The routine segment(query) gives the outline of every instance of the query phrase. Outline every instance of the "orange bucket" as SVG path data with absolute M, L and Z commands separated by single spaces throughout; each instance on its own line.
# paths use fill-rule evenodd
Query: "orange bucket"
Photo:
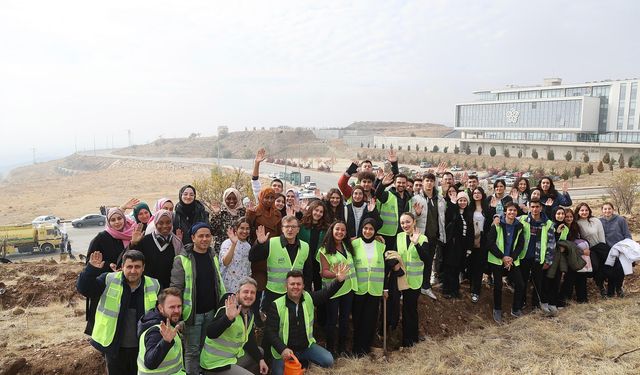
M 295 355 L 292 354 L 290 358 L 286 360 L 284 360 L 284 375 L 302 375 L 306 372 L 305 371 L 302 367 L 302 365 Z

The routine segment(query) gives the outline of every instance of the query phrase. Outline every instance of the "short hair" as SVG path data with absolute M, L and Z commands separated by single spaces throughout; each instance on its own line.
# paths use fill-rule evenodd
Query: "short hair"
M 470 174 L 472 175 L 468 175 L 468 180 L 476 180 L 476 181 L 478 180 L 478 176 L 475 174 Z
M 433 173 L 429 172 L 430 173 L 426 173 L 423 178 L 425 180 L 429 180 L 434 181 L 436 180 L 436 176 Z
M 414 182 L 415 181 L 411 178 L 407 178 L 407 183 L 411 184 L 411 186 Z
M 421 177 L 415 177 L 413 180 L 414 183 L 420 181 L 418 182 L 423 182 L 423 178 Z
M 287 223 L 295 221 L 298 222 L 298 219 L 293 215 L 287 215 L 282 218 L 281 223 Z
M 611 207 L 612 211 L 613 210 L 615 209 L 614 205 L 610 202 L 607 201 L 603 203 L 602 206 L 602 207 L 607 206 L 607 205 Z
M 284 186 L 283 181 L 278 178 L 276 178 L 272 180 L 270 184 L 272 185 L 275 182 L 280 183 L 280 185 Z
M 495 187 L 496 185 L 501 184 L 506 188 L 506 183 L 504 179 L 496 179 L 493 185 L 495 189 Z
M 529 206 L 531 206 L 531 204 L 535 204 L 534 203 L 539 205 L 542 206 L 542 204 L 540 200 L 538 199 L 531 199 L 529 203 Z
M 242 216 L 234 222 L 233 223 L 232 227 L 235 229 L 239 228 L 240 225 L 244 223 L 250 224 L 248 225 L 251 226 L 251 225 L 246 217 L 247 216 Z
M 174 296 L 180 298 L 182 301 L 182 294 L 178 288 L 174 287 L 170 287 L 163 289 L 159 294 L 157 298 L 157 300 L 159 305 L 163 305 L 165 301 L 168 296 Z
M 511 207 L 515 208 L 517 211 L 518 207 L 513 201 L 509 201 L 511 202 L 507 202 L 504 206 L 504 211 L 506 212 L 507 209 Z
M 448 171 L 443 173 L 443 177 L 447 175 L 450 175 L 452 179 L 454 176 L 452 175 L 454 174 Z
M 145 257 L 143 253 L 141 251 L 137 250 L 129 250 L 125 251 L 122 257 L 122 263 L 123 265 L 128 258 L 132 261 L 142 261 L 143 265 L 145 262 Z
M 290 277 L 297 278 L 303 278 L 304 280 L 304 276 L 302 271 L 294 269 L 295 270 L 292 270 L 287 273 L 286 277 L 287 281 Z
M 410 212 L 405 212 L 400 215 L 402 216 L 406 216 L 410 217 L 414 222 L 416 219 L 416 218 L 414 214 Z
M 405 174 L 401 173 L 400 173 L 396 175 L 394 181 L 397 181 L 398 178 L 405 178 L 403 179 L 408 180 L 408 178 Z
M 239 292 L 242 287 L 248 284 L 253 285 L 257 290 L 258 285 L 255 279 L 254 279 L 250 277 L 246 276 L 242 278 L 241 277 L 238 287 L 237 292 Z
M 357 178 L 359 181 L 366 180 L 373 182 L 376 180 L 376 177 L 374 173 L 367 171 L 363 171 L 358 173 Z
M 368 163 L 372 165 L 373 165 L 372 161 L 367 159 L 368 160 L 363 160 L 360 164 L 360 166 L 365 165 L 363 164 Z

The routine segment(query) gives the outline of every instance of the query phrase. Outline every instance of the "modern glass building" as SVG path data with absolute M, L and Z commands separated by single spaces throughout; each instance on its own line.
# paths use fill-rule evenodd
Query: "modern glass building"
M 520 87 L 510 86 L 504 89 L 494 90 L 485 90 L 474 92 L 477 100 L 456 105 L 455 122 L 455 129 L 460 131 L 462 145 L 495 143 L 518 145 L 546 145 L 550 142 L 568 144 L 576 142 L 580 143 L 596 143 L 617 144 L 621 147 L 626 148 L 637 146 L 640 141 L 640 113 L 637 109 L 639 79 L 609 80 L 579 84 L 563 85 L 560 78 L 544 79 L 544 84 L 539 86 Z

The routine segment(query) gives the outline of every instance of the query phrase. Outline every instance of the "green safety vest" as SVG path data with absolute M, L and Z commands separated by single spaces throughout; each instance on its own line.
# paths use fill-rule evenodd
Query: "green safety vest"
M 314 306 L 312 297 L 308 292 L 304 291 L 303 296 L 302 306 L 305 321 L 305 325 L 308 343 L 309 343 L 309 347 L 316 342 L 313 336 L 314 312 Z M 279 327 L 279 336 L 285 345 L 288 343 L 289 333 L 289 313 L 286 304 L 287 295 L 284 295 L 274 301 L 276 306 L 280 322 Z M 282 359 L 280 352 L 279 354 L 272 346 L 271 351 L 274 359 Z
M 499 224 L 495 228 L 497 235 L 496 240 L 496 244 L 501 253 L 504 254 L 505 250 L 504 249 L 504 233 L 503 229 Z M 489 250 L 488 255 L 488 262 L 497 265 L 502 265 L 503 263 L 502 259 L 495 257 Z M 517 230 L 512 246 L 515 246 L 522 232 L 522 229 Z M 513 263 L 515 266 L 519 266 L 521 257 L 515 258 Z
M 405 232 L 402 232 L 397 235 L 397 248 L 400 255 L 406 268 L 407 281 L 412 290 L 421 289 L 423 280 L 424 263 L 421 259 L 414 244 L 410 242 L 408 249 L 406 241 L 407 236 Z M 426 236 L 420 233 L 418 244 L 421 245 L 428 240 Z
M 559 241 L 562 240 L 567 240 L 567 238 L 569 233 L 569 229 L 565 224 L 565 226 L 561 232 L 559 237 Z
M 145 337 L 151 328 L 155 327 L 159 328 L 161 324 L 157 324 L 144 331 L 139 340 L 139 351 L 137 361 L 138 375 L 184 375 L 186 374 L 183 363 L 182 342 L 179 334 L 176 334 L 173 345 L 159 366 L 153 370 L 145 368 L 144 359 L 146 352 L 145 341 Z
M 253 314 L 246 328 L 244 324 L 243 314 L 236 317 L 232 323 L 218 338 L 212 339 L 208 337 L 205 338 L 204 346 L 200 356 L 200 366 L 205 369 L 210 370 L 237 363 L 238 358 L 242 357 L 244 353 L 243 347 L 247 342 L 254 323 L 254 318 Z M 226 309 L 221 307 L 216 314 Z
M 324 256 L 329 264 L 330 267 L 340 263 L 345 263 L 350 267 L 348 274 L 339 290 L 330 298 L 333 299 L 340 297 L 347 294 L 351 291 L 357 291 L 358 286 L 357 282 L 356 273 L 354 267 L 353 258 L 350 252 L 345 249 L 346 257 L 337 251 L 335 254 L 328 254 L 325 248 L 321 247 L 316 255 L 316 260 L 320 263 L 320 253 Z M 322 278 L 323 286 L 324 287 L 328 286 L 335 279 Z
M 356 294 L 363 295 L 367 293 L 373 296 L 382 296 L 384 281 L 384 269 L 385 261 L 384 257 L 385 245 L 378 241 L 374 240 L 374 244 L 375 248 L 374 255 L 370 262 L 366 254 L 364 241 L 360 238 L 358 238 L 352 242 L 354 250 L 353 262 L 355 267 L 357 282 L 358 284 Z
M 117 272 L 107 273 L 105 281 L 105 287 L 98 304 L 95 315 L 95 321 L 91 336 L 94 341 L 104 347 L 108 347 L 113 341 L 115 335 L 120 309 L 124 278 L 122 271 Z M 143 276 L 144 300 L 144 306 L 145 312 L 149 311 L 155 308 L 158 294 L 160 290 L 159 282 L 154 278 Z
M 301 240 L 296 257 L 292 263 L 286 248 L 282 247 L 281 238 L 278 236 L 269 239 L 269 254 L 267 260 L 267 280 L 266 289 L 272 292 L 280 294 L 286 293 L 285 283 L 286 281 L 286 276 L 289 271 L 296 270 L 303 271 L 304 265 L 307 260 L 309 253 L 309 247 L 307 243 Z
M 542 227 L 540 238 L 541 243 L 540 264 L 543 264 L 546 254 L 548 243 L 548 237 L 549 229 L 553 228 L 553 223 L 548 219 Z M 528 215 L 522 215 L 519 219 L 523 225 L 524 229 L 525 241 L 523 250 L 520 255 L 519 259 L 523 259 L 525 256 L 528 248 L 529 242 L 531 235 L 530 227 L 530 223 L 526 221 Z
M 183 308 L 182 317 L 183 321 L 187 321 L 191 314 L 193 307 L 193 289 L 195 289 L 195 279 L 193 275 L 192 263 L 188 256 L 182 255 L 177 256 L 181 261 L 185 275 L 185 285 L 183 293 Z M 218 257 L 214 256 L 213 259 L 214 269 L 218 279 L 218 298 L 220 298 L 227 292 L 221 276 Z
M 398 228 L 398 207 L 397 197 L 392 192 L 388 192 L 388 197 L 386 202 L 382 203 L 377 199 L 376 205 L 383 223 L 382 227 L 378 230 L 378 234 L 388 236 L 392 236 L 396 235 Z

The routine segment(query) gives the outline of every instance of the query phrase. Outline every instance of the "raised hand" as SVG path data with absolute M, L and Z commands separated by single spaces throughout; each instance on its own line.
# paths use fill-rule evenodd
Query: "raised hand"
M 100 251 L 96 251 L 92 253 L 91 253 L 90 257 L 89 262 L 93 267 L 102 269 L 104 267 L 105 263 L 103 259 L 102 253 Z
M 414 211 L 417 216 L 421 216 L 423 211 L 423 205 L 418 202 L 414 202 L 413 207 Z
M 259 164 L 265 160 L 266 160 L 266 151 L 264 148 L 260 148 L 257 152 L 254 161 Z
M 113 263 L 110 263 L 110 267 L 113 272 L 117 272 L 121 270 L 121 267 L 118 267 L 117 264 Z
M 490 206 L 495 208 L 497 205 L 497 200 L 495 196 L 492 196 L 490 202 Z
M 440 165 L 439 163 L 435 172 L 436 175 L 441 175 L 446 171 L 447 165 L 445 162 L 441 162 Z
M 142 240 L 144 236 L 143 230 L 143 225 L 139 223 L 138 223 L 134 225 L 134 230 L 132 233 L 131 243 L 135 245 L 136 244 L 137 244 Z
M 317 198 L 321 198 L 321 194 L 322 195 L 320 190 L 321 189 L 317 188 L 315 189 L 314 190 L 314 194 Z
M 387 155 L 387 160 L 391 163 L 396 162 L 398 161 L 397 154 L 396 150 L 392 149 L 389 149 Z
M 568 191 L 568 182 L 566 181 L 565 180 L 562 184 L 562 191 L 565 195 Z
M 159 329 L 164 341 L 171 343 L 175 337 L 177 333 L 177 328 L 172 327 L 170 323 L 170 318 L 166 318 L 166 324 L 163 320 L 161 323 Z
M 235 244 L 238 242 L 238 238 L 236 233 L 234 229 L 231 227 L 230 226 L 227 230 L 227 236 L 230 241 L 234 244 Z
M 335 265 L 334 272 L 336 276 L 336 280 L 340 281 L 341 282 L 345 280 L 348 274 L 350 268 L 348 264 L 344 263 L 340 263 Z
M 518 197 L 519 197 L 519 193 L 517 189 L 516 188 L 512 188 L 510 192 L 510 196 L 511 196 L 514 202 L 517 201 Z
M 287 216 L 294 216 L 296 212 L 294 206 L 286 206 L 286 212 Z
M 256 237 L 258 242 L 262 244 L 263 243 L 267 242 L 267 241 L 269 238 L 270 233 L 269 232 L 265 233 L 265 229 L 264 226 L 261 225 L 257 227 L 256 233 Z
M 232 321 L 240 314 L 241 310 L 241 309 L 237 302 L 237 297 L 233 294 L 232 293 L 225 301 L 225 311 L 227 318 L 231 321 Z
M 217 201 L 215 201 L 211 203 L 210 208 L 213 214 L 219 214 L 221 211 L 221 203 Z
M 140 200 L 136 198 L 130 198 L 126 203 L 121 206 L 122 209 L 124 210 L 131 209 L 140 202 Z
M 449 191 L 449 189 L 447 189 L 449 198 L 450 198 L 451 202 L 455 203 L 457 199 L 457 192 L 453 191 Z
M 246 209 L 251 210 L 255 210 L 256 207 L 254 203 L 252 202 L 254 201 L 248 201 L 250 202 L 246 205 Z
M 462 176 L 461 181 L 463 184 L 467 184 L 466 183 L 468 179 L 468 175 L 467 171 L 465 171 Z
M 411 242 L 415 245 L 417 245 L 419 240 L 420 235 L 419 231 L 415 230 L 410 237 Z
M 308 202 L 306 201 L 301 201 L 299 204 L 300 211 L 306 211 L 308 206 Z
M 367 211 L 370 212 L 374 211 L 376 208 L 376 199 L 373 197 L 372 197 L 367 204 Z
M 383 179 L 381 183 L 386 186 L 387 185 L 391 185 L 389 184 L 393 183 L 394 177 L 393 172 L 388 172 L 390 173 L 385 174 Z
M 376 177 L 377 179 L 382 180 L 384 177 L 384 172 L 383 168 L 379 168 L 376 172 Z
M 497 216 L 493 218 L 493 223 L 491 223 L 495 226 L 498 226 L 500 223 L 500 218 Z
M 545 203 L 546 206 L 552 206 L 553 204 L 553 200 L 552 198 L 548 198 Z
M 182 230 L 178 228 L 175 233 L 177 237 L 181 240 L 182 240 L 183 236 L 183 232 Z

